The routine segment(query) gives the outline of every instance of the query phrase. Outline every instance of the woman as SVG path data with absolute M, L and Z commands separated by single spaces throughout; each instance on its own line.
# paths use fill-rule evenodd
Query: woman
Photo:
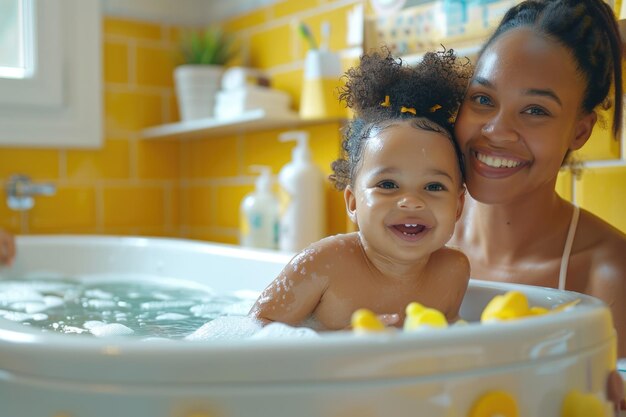
M 626 357 L 626 236 L 594 215 L 560 198 L 555 191 L 558 170 L 571 151 L 581 148 L 589 138 L 597 118 L 594 109 L 611 99 L 614 110 L 613 134 L 618 135 L 622 118 L 621 42 L 613 11 L 603 0 L 527 0 L 510 10 L 483 48 L 456 122 L 455 133 L 465 158 L 468 191 L 470 195 L 451 244 L 463 250 L 469 258 L 473 277 L 477 279 L 519 283 L 567 289 L 598 297 L 609 305 L 617 331 L 619 357 Z M 610 84 L 615 85 L 614 95 L 609 98 Z

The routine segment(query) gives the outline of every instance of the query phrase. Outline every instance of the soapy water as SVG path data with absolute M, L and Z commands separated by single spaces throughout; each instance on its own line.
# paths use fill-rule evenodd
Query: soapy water
M 238 291 L 230 293 L 215 293 L 211 288 L 190 282 L 154 277 L 147 279 L 112 277 L 95 279 L 91 278 L 69 278 L 33 280 L 0 280 L 0 317 L 40 329 L 44 332 L 54 332 L 70 334 L 89 334 L 99 337 L 132 335 L 144 339 L 181 339 L 194 334 L 188 339 L 197 340 L 222 337 L 228 332 L 228 337 L 239 338 L 250 336 L 250 330 L 260 331 L 262 327 L 245 317 L 260 293 L 252 291 Z M 205 330 L 200 337 L 196 334 L 205 324 L 219 318 L 225 320 L 231 328 L 229 332 L 214 323 L 215 335 Z

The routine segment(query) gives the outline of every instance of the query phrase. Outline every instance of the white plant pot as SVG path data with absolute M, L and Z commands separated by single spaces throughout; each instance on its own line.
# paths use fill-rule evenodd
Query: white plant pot
M 216 65 L 183 65 L 175 68 L 174 73 L 175 86 L 178 105 L 181 118 L 184 121 L 213 117 L 215 98 L 216 93 L 220 88 L 221 78 L 225 67 Z

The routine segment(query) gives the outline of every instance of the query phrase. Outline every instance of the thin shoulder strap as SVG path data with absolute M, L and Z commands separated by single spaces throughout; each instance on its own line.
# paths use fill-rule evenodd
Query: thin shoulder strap
M 577 227 L 579 216 L 579 212 L 580 210 L 578 206 L 574 205 L 574 208 L 569 228 L 561 261 L 558 289 L 563 290 L 565 289 L 567 276 L 568 265 L 572 247 Z

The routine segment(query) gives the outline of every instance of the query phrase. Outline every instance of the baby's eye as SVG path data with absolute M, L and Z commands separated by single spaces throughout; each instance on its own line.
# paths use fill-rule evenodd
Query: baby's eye
M 377 185 L 378 188 L 387 189 L 393 189 L 398 188 L 397 184 L 395 182 L 388 180 L 382 180 L 384 181 L 380 181 Z
M 431 184 L 427 184 L 425 188 L 426 191 L 444 191 L 447 189 L 446 188 L 443 184 L 439 183 L 429 183 Z
M 473 96 L 472 96 L 471 100 L 476 104 L 485 106 L 489 106 L 493 105 L 491 100 L 488 96 L 481 94 L 477 94 Z
M 549 113 L 541 107 L 534 106 L 525 110 L 524 113 L 531 115 L 540 116 L 549 115 Z

